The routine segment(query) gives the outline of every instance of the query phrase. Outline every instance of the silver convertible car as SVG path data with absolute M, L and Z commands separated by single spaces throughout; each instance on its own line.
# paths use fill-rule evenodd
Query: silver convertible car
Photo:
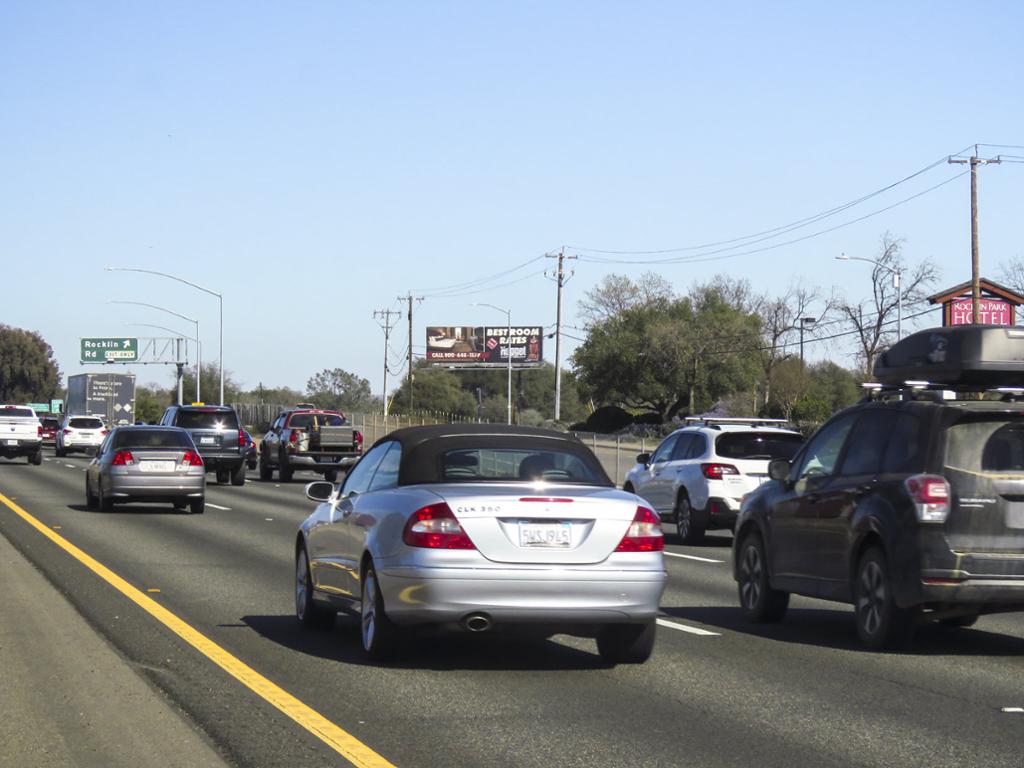
M 299 529 L 295 549 L 295 597 L 297 618 L 306 627 L 331 627 L 339 610 L 359 615 L 364 649 L 372 659 L 390 658 L 401 633 L 424 624 L 457 631 L 484 632 L 500 626 L 528 628 L 546 635 L 561 633 L 596 637 L 599 654 L 609 663 L 642 663 L 652 654 L 657 613 L 666 578 L 662 555 L 663 535 L 657 515 L 633 494 L 617 490 L 594 455 L 578 439 L 548 430 L 490 425 L 441 425 L 397 430 L 377 441 L 339 485 L 317 481 L 306 486 L 307 496 L 320 503 Z
M 190 508 L 191 513 L 203 513 L 205 505 L 205 465 L 188 432 L 179 427 L 147 426 L 118 426 L 106 436 L 86 470 L 85 493 L 87 506 L 91 509 L 100 508 L 109 512 L 115 503 L 146 501 L 172 503 L 176 509 Z

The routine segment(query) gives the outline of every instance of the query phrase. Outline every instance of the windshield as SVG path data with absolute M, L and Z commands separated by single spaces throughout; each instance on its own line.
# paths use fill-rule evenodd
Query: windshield
M 734 459 L 761 459 L 765 460 L 782 459 L 791 460 L 804 441 L 800 435 L 794 434 L 763 432 L 736 432 L 721 434 L 716 441 L 717 456 Z
M 234 430 L 238 429 L 238 422 L 235 412 L 231 410 L 189 411 L 183 410 L 178 413 L 175 425 L 187 429 L 201 429 Z
M 495 448 L 472 448 L 448 451 L 442 454 L 442 472 L 444 482 L 474 482 L 541 481 L 592 484 L 604 484 L 603 477 L 576 454 L 554 450 L 537 451 Z

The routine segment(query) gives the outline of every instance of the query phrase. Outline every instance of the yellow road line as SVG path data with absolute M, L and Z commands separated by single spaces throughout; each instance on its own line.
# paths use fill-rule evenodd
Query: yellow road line
M 0 493 L 0 501 L 21 518 L 185 641 L 252 691 L 314 735 L 358 768 L 396 768 L 391 763 L 350 734 L 260 674 L 223 648 L 60 535 L 53 531 L 4 495 Z

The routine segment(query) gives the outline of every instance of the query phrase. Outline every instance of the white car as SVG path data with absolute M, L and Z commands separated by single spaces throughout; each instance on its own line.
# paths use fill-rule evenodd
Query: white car
M 57 457 L 62 457 L 71 452 L 94 453 L 103 441 L 108 432 L 102 419 L 92 416 L 66 416 L 60 428 L 55 434 L 55 453 Z
M 707 418 L 689 417 L 687 425 L 666 437 L 652 454 L 643 453 L 637 456 L 637 463 L 626 475 L 623 488 L 640 496 L 650 504 L 664 521 L 675 523 L 680 538 L 684 544 L 700 543 L 707 529 L 733 529 L 743 496 L 768 479 L 767 470 L 769 461 L 776 459 L 790 460 L 805 440 L 799 432 L 779 427 L 785 420 L 771 419 Z

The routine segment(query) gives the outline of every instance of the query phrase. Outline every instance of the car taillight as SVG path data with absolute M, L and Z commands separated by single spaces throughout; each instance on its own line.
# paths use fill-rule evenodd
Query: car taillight
M 363 446 L 363 441 L 364 439 L 362 433 L 358 431 L 354 431 L 354 438 L 356 449 L 357 451 L 361 451 Z
M 38 436 L 41 437 L 43 436 L 43 431 L 44 431 L 42 426 L 39 426 L 38 429 Z
M 662 551 L 664 547 L 664 538 L 659 518 L 652 510 L 646 507 L 639 506 L 632 522 L 616 550 L 620 552 L 641 552 Z
M 945 477 L 934 475 L 914 475 L 904 480 L 904 486 L 916 506 L 917 518 L 920 522 L 944 522 L 948 516 L 950 509 L 950 487 Z
M 738 475 L 739 472 L 735 466 L 726 464 L 714 463 L 703 463 L 701 466 L 702 472 L 707 479 L 720 479 L 725 475 Z
M 108 430 L 106 429 L 102 429 L 100 433 L 102 435 L 100 436 L 105 436 L 108 434 Z
M 239 447 L 245 447 L 247 444 L 244 433 L 240 431 L 238 435 L 238 443 Z
M 134 465 L 134 458 L 130 451 L 122 450 L 115 454 L 112 460 L 112 466 L 123 466 Z
M 443 549 L 477 549 L 463 529 L 447 504 L 442 502 L 423 507 L 412 513 L 403 530 L 403 542 L 410 546 Z
M 72 430 L 67 428 L 66 428 L 61 431 L 66 435 L 71 434 Z
M 205 466 L 202 457 L 196 452 L 188 449 L 184 454 L 181 461 L 182 464 L 193 466 Z

